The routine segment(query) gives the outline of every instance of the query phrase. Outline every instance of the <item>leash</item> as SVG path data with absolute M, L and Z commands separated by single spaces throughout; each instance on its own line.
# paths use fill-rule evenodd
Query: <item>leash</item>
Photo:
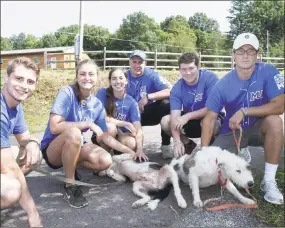
M 237 154 L 241 153 L 240 152 L 240 146 L 242 135 L 242 128 L 240 125 L 239 129 L 240 133 L 239 138 L 237 141 L 236 134 L 236 130 L 234 129 L 232 130 L 233 134 L 237 149 Z
M 67 182 L 72 184 L 81 185 L 79 186 L 94 187 L 112 186 L 122 185 L 122 182 L 115 182 L 103 184 L 97 185 L 83 182 L 75 180 L 61 176 L 55 175 L 53 175 L 49 172 L 43 168 L 39 166 L 37 166 L 32 169 L 32 170 L 42 174 L 53 178 L 54 179 L 58 180 L 62 182 Z
M 247 194 L 249 194 L 255 202 L 255 204 L 240 204 L 234 203 L 224 204 L 217 206 L 216 206 L 209 208 L 204 208 L 208 211 L 217 211 L 226 209 L 231 208 L 257 208 L 257 201 L 255 197 L 250 193 L 248 188 L 245 189 L 245 190 Z M 205 206 L 208 203 L 215 201 L 221 201 L 223 197 L 224 186 L 226 185 L 227 181 L 227 179 L 223 180 L 225 181 L 223 183 L 221 179 L 222 175 L 221 171 L 219 168 L 218 175 L 218 181 L 221 187 L 221 197 L 217 198 L 207 199 L 209 200 L 204 201 L 203 205 Z M 234 128 L 233 133 L 234 138 L 237 148 L 237 152 L 240 153 L 240 144 L 242 136 L 242 127 L 239 127 L 240 133 L 239 139 L 237 141 L 236 135 L 236 131 Z M 218 160 L 216 158 L 216 164 L 218 164 Z

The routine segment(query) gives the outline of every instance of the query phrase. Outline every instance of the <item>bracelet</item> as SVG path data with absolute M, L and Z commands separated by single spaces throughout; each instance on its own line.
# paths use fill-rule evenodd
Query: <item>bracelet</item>
M 33 139 L 30 139 L 28 143 L 33 142 L 35 142 L 39 147 L 40 145 L 40 144 L 37 140 Z
M 173 143 L 174 145 L 179 143 L 184 144 L 179 140 L 173 140 Z
M 149 97 L 147 93 L 146 92 L 146 97 L 149 101 Z
M 243 108 L 240 109 L 244 117 L 247 116 L 247 107 Z

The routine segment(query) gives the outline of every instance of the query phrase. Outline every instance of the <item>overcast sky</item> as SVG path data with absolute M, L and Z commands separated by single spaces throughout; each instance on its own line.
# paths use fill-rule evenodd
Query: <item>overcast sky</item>
M 220 29 L 223 33 L 229 31 L 229 24 L 226 17 L 229 16 L 229 9 L 231 5 L 231 1 L 119 1 L 115 2 L 111 1 L 83 1 L 83 17 L 84 23 L 91 25 L 101 26 L 108 29 L 112 33 L 116 31 L 122 23 L 123 18 L 134 12 L 141 11 L 159 23 L 169 16 L 174 15 L 182 15 L 188 18 L 198 12 L 205 12 L 209 18 L 216 19 L 220 25 Z M 78 1 L 23 1 L 1 1 L 1 37 L 9 37 L 14 34 L 18 35 L 21 31 L 27 34 L 32 34 L 39 37 L 47 33 L 54 32 L 59 28 L 63 26 L 68 26 L 74 24 L 79 24 L 79 16 L 80 2 Z

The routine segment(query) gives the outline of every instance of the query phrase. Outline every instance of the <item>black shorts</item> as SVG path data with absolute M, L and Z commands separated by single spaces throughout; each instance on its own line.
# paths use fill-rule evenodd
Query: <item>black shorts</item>
M 48 159 L 47 154 L 46 152 L 49 146 L 49 143 L 47 146 L 42 149 L 42 154 L 45 161 L 50 168 L 54 169 L 58 169 L 62 167 L 64 165 L 56 166 L 50 163 Z
M 201 136 L 202 131 L 201 124 L 202 119 L 195 120 L 195 119 L 187 122 L 183 127 L 182 134 L 190 138 L 200 138 Z M 223 124 L 224 116 L 224 112 L 223 114 L 222 112 L 218 114 L 218 121 L 220 121 L 221 125 Z M 181 115 L 184 115 L 184 112 L 182 112 Z

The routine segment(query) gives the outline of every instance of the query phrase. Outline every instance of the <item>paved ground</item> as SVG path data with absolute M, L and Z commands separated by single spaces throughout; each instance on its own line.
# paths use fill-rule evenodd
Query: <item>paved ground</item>
M 191 193 L 188 186 L 181 184 L 182 193 L 188 204 L 187 209 L 182 209 L 178 207 L 171 190 L 170 196 L 161 203 L 155 211 L 151 211 L 145 207 L 137 209 L 132 209 L 131 204 L 138 198 L 132 194 L 131 183 L 125 183 L 121 185 L 113 185 L 90 188 L 84 187 L 84 193 L 89 202 L 89 206 L 81 209 L 74 209 L 68 206 L 63 199 L 63 183 L 51 178 L 32 171 L 27 177 L 27 181 L 32 195 L 35 201 L 45 227 L 120 227 L 203 227 L 207 226 L 214 227 L 253 227 L 266 226 L 254 218 L 255 209 L 229 209 L 224 211 L 214 212 L 208 212 L 202 209 L 198 209 L 193 206 Z M 144 149 L 152 160 L 162 163 L 166 163 L 171 162 L 160 158 L 160 126 L 144 127 L 145 137 L 145 144 Z M 25 212 L 18 206 L 1 211 L 1 222 L 3 227 L 27 227 L 27 218 Z M 251 147 L 250 150 L 252 154 L 252 164 L 254 172 L 263 171 L 264 165 L 264 153 L 262 149 Z M 100 185 L 106 183 L 110 183 L 114 181 L 106 177 L 95 176 L 89 171 L 85 169 L 79 169 L 82 176 L 82 181 Z M 220 189 L 218 185 L 201 190 L 201 196 L 202 200 L 214 197 L 219 197 Z M 41 165 L 53 174 L 63 174 L 62 169 L 58 170 L 49 169 L 44 161 Z M 225 202 L 236 202 L 231 195 L 225 193 Z M 284 152 L 280 164 L 284 168 Z M 43 134 L 36 134 L 40 139 Z

